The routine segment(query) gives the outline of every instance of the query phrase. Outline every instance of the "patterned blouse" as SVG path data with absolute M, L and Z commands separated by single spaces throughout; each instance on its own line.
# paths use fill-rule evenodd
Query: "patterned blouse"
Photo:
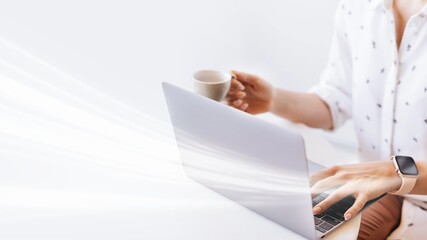
M 335 25 L 329 63 L 322 75 L 320 83 L 312 91 L 319 95 L 328 105 L 332 114 L 334 128 L 340 127 L 349 117 L 353 119 L 359 142 L 360 161 L 388 160 L 391 155 L 408 155 L 417 160 L 427 160 L 427 6 L 408 20 L 399 49 L 396 42 L 395 22 L 392 7 L 392 0 L 342 0 L 336 14 Z M 423 224 L 427 227 L 427 210 L 421 218 L 425 219 Z M 413 218 L 408 220 L 408 225 L 415 226 Z M 401 233 L 406 237 L 414 236 Z M 427 200 L 424 196 L 418 200 Z M 427 234 L 425 226 L 423 232 Z M 403 216 L 403 221 L 408 214 Z

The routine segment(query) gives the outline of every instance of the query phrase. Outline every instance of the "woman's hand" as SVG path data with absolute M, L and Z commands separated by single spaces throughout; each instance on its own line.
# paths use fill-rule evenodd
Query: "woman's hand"
M 226 99 L 228 104 L 233 107 L 252 114 L 256 114 L 270 112 L 276 115 L 296 123 L 301 123 L 314 128 L 333 129 L 332 116 L 328 106 L 318 95 L 311 93 L 303 93 L 291 91 L 283 89 L 275 88 L 268 82 L 257 76 L 241 72 L 232 71 L 233 77 L 231 87 Z
M 230 90 L 227 96 L 227 101 L 229 105 L 246 112 L 253 114 L 265 113 L 270 111 L 273 103 L 273 95 L 274 89 L 272 85 L 266 81 L 254 75 L 249 74 L 241 72 L 233 71 L 231 72 L 234 77 L 233 77 Z
M 398 190 L 401 184 L 401 179 L 397 174 L 392 161 L 378 161 L 380 162 L 363 163 L 333 167 L 313 174 L 310 178 L 311 190 L 313 195 L 316 195 L 327 190 L 335 189 L 328 197 L 313 208 L 313 212 L 315 215 L 324 211 L 336 202 L 352 194 L 356 199 L 352 207 L 347 210 L 344 216 L 347 221 L 358 213 L 368 201 L 380 196 L 385 193 Z

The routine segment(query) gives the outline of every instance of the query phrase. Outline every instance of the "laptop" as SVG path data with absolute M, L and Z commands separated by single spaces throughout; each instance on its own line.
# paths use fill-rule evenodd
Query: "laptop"
M 309 171 L 319 171 L 322 167 L 306 159 L 304 141 L 301 135 L 297 133 L 210 99 L 198 95 L 168 83 L 164 81 L 163 89 L 182 163 L 183 169 L 187 176 L 218 193 L 236 202 L 262 216 L 308 239 L 320 239 L 344 223 L 344 213 L 354 202 L 352 195 L 340 201 L 321 214 L 313 216 L 312 207 L 326 197 L 326 193 L 321 194 L 312 199 L 309 183 Z M 369 205 L 380 198 L 366 203 L 365 208 Z

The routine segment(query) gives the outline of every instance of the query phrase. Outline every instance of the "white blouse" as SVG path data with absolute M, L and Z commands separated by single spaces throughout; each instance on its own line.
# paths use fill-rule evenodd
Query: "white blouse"
M 335 25 L 329 63 L 322 75 L 320 83 L 312 91 L 319 95 L 329 106 L 332 114 L 334 128 L 340 127 L 349 117 L 353 119 L 359 142 L 360 161 L 372 161 L 389 159 L 391 155 L 408 155 L 417 160 L 427 161 L 427 6 L 408 20 L 399 49 L 397 48 L 394 18 L 392 7 L 392 0 L 342 0 L 336 14 Z M 406 201 L 403 210 L 403 214 L 408 213 L 413 217 L 415 211 L 421 211 L 425 212 L 422 225 L 413 223 L 414 217 L 407 219 L 408 214 L 402 216 L 402 223 L 397 232 L 405 238 L 414 239 L 412 234 L 427 234 L 427 212 Z M 426 197 L 415 196 L 418 200 L 427 201 Z M 401 230 L 404 226 L 405 231 Z

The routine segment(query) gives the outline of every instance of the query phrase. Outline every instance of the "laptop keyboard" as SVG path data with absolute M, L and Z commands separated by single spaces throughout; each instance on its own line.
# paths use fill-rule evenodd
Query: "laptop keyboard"
M 314 216 L 315 224 L 317 230 L 323 233 L 325 233 L 341 223 L 344 222 L 344 214 L 353 204 L 355 200 L 353 196 L 349 196 L 344 198 L 333 205 L 328 209 L 320 214 Z M 312 201 L 313 207 L 319 203 L 326 198 L 329 194 L 322 193 L 313 199 Z

